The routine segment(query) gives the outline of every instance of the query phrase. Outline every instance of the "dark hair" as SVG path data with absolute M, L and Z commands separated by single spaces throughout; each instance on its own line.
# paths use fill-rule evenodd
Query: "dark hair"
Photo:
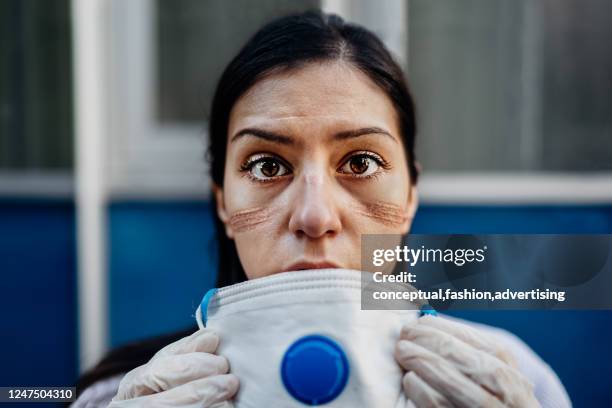
M 211 165 L 211 178 L 216 185 L 222 186 L 225 165 L 228 124 L 231 110 L 239 98 L 253 85 L 267 75 L 281 71 L 295 69 L 307 63 L 338 60 L 353 65 L 364 73 L 386 93 L 391 100 L 399 117 L 401 134 L 408 161 L 408 166 L 411 179 L 415 184 L 418 175 L 414 150 L 416 129 L 414 104 L 401 69 L 384 45 L 376 35 L 361 26 L 345 22 L 339 16 L 318 11 L 311 11 L 280 18 L 271 22 L 258 31 L 227 66 L 218 83 L 211 108 L 209 135 L 210 143 L 208 154 Z M 243 268 L 239 261 L 234 242 L 226 237 L 224 225 L 214 211 L 218 252 L 218 270 L 217 287 L 238 283 L 247 279 Z
M 362 71 L 380 87 L 390 98 L 398 114 L 404 147 L 408 158 L 408 166 L 411 179 L 416 183 L 418 173 L 415 164 L 414 144 L 416 131 L 414 105 L 401 69 L 380 40 L 371 32 L 357 25 L 344 22 L 340 17 L 316 11 L 312 11 L 276 19 L 264 26 L 252 37 L 225 69 L 218 83 L 212 104 L 210 119 L 210 145 L 207 153 L 211 164 L 211 175 L 213 182 L 219 186 L 223 185 L 228 125 L 230 113 L 237 100 L 256 82 L 271 73 L 298 68 L 306 63 L 339 60 L 351 64 Z M 101 379 L 130 370 L 145 363 L 161 348 L 197 330 L 195 326 L 186 330 L 127 345 L 112 351 L 92 370 L 81 376 L 77 385 L 78 394 L 88 386 Z M 237 254 L 234 242 L 225 236 L 225 228 L 214 210 L 218 250 L 218 287 L 234 284 L 247 279 Z

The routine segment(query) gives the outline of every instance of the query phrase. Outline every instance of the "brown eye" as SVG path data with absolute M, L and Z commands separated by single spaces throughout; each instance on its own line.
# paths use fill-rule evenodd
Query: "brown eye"
M 278 163 L 273 161 L 268 160 L 259 163 L 259 168 L 262 174 L 267 177 L 272 177 L 276 176 L 278 172 L 280 167 Z
M 345 173 L 360 177 L 366 177 L 371 175 L 375 173 L 380 169 L 381 165 L 379 160 L 383 159 L 378 159 L 370 154 L 356 154 L 349 158 L 343 165 L 343 166 L 339 169 L 341 173 Z
M 349 160 L 350 167 L 353 173 L 358 174 L 362 174 L 366 172 L 369 166 L 369 161 L 373 160 L 369 158 L 364 156 L 356 156 L 358 157 L 354 157 Z
M 265 180 L 285 175 L 289 173 L 288 168 L 278 160 L 272 157 L 263 157 L 252 162 L 249 167 L 248 170 L 255 179 L 260 180 Z

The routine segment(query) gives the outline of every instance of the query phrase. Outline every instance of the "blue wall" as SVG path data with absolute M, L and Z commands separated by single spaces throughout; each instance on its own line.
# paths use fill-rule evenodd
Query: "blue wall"
M 110 342 L 114 346 L 136 339 L 192 326 L 195 322 L 193 314 L 205 290 L 214 286 L 216 264 L 213 234 L 213 224 L 208 203 L 117 203 L 110 206 L 109 216 L 110 280 Z
M 74 208 L 71 202 L 21 202 L 0 200 L 0 271 L 2 275 L 2 338 L 0 342 L 0 385 L 56 385 L 73 383 L 77 372 L 77 335 L 75 266 Z M 120 202 L 109 207 L 110 291 L 110 343 L 114 346 L 136 339 L 185 327 L 193 323 L 192 314 L 203 293 L 214 284 L 214 244 L 209 203 L 145 202 Z M 556 370 L 567 388 L 576 406 L 612 406 L 612 395 L 606 370 L 612 363 L 612 312 L 526 311 L 482 311 L 456 313 L 462 317 L 507 328 L 521 337 Z M 420 208 L 413 226 L 415 233 L 612 233 L 612 206 L 429 206 Z
M 75 235 L 74 208 L 71 202 L 63 201 L 48 202 L 2 200 L 0 204 L 0 272 L 1 276 L 0 293 L 0 386 L 56 386 L 72 384 L 78 372 L 77 323 L 75 261 Z

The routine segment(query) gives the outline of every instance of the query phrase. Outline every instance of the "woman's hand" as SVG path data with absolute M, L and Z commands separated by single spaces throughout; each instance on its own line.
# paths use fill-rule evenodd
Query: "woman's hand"
M 228 373 L 229 365 L 226 358 L 214 354 L 220 340 L 217 334 L 207 329 L 202 329 L 165 347 L 155 354 L 149 362 L 127 373 L 120 383 L 118 391 L 109 406 L 115 408 L 140 407 L 208 407 L 231 399 L 237 391 L 239 382 L 236 376 Z
M 473 328 L 438 317 L 430 316 L 423 316 L 414 323 L 403 327 L 395 353 L 397 361 L 407 371 L 403 378 L 402 384 L 407 397 L 418 407 L 540 407 L 533 393 L 533 385 L 519 372 L 513 359 L 495 340 Z

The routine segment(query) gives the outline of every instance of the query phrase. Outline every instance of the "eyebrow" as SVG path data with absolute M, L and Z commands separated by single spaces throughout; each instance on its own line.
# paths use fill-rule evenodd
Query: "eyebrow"
M 377 127 L 368 127 L 340 132 L 334 135 L 333 140 L 344 140 L 354 138 L 365 135 L 375 134 L 379 134 L 387 136 L 393 140 L 393 141 L 397 142 L 397 139 L 387 131 L 381 128 Z
M 231 139 L 230 142 L 231 143 L 244 136 L 253 136 L 272 142 L 285 145 L 295 145 L 295 140 L 289 136 L 257 128 L 245 128 L 236 133 Z M 378 134 L 387 136 L 395 142 L 399 141 L 387 131 L 378 127 L 367 127 L 339 132 L 332 136 L 333 140 L 343 140 L 355 138 L 366 135 L 374 134 Z
M 296 143 L 291 137 L 268 131 L 262 129 L 254 128 L 246 128 L 241 130 L 234 135 L 230 141 L 231 143 L 244 136 L 252 136 L 276 143 L 281 144 L 288 145 L 292 145 Z

